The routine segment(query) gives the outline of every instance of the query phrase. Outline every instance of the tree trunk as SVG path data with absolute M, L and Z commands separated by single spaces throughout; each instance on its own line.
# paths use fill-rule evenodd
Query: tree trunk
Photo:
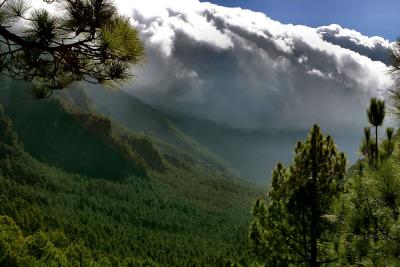
M 310 239 L 311 245 L 310 266 L 311 267 L 318 267 L 317 258 L 317 225 L 318 219 L 316 211 L 314 209 L 316 205 L 313 205 L 312 209 L 311 220 L 311 237 Z
M 376 142 L 375 146 L 376 144 L 375 159 L 375 165 L 377 166 L 375 166 L 377 169 L 378 165 L 378 153 L 379 155 L 378 150 L 378 126 L 374 126 L 376 127 L 376 132 L 375 130 L 376 134 Z
M 318 267 L 317 256 L 317 248 L 318 226 L 318 208 L 317 185 L 317 146 L 315 138 L 312 141 L 312 172 L 311 203 L 311 214 L 310 237 L 310 267 Z

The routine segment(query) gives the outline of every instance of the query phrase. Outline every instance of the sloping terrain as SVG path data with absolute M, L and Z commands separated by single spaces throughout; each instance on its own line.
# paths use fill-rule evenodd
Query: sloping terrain
M 146 132 L 164 141 L 174 145 L 190 153 L 204 159 L 203 164 L 208 164 L 216 166 L 222 166 L 232 172 L 232 169 L 247 180 L 265 185 L 269 180 L 271 172 L 280 161 L 288 165 L 291 161 L 293 148 L 296 143 L 307 135 L 307 130 L 253 130 L 237 129 L 221 124 L 168 110 L 155 108 L 143 102 L 139 99 L 123 91 L 114 90 L 91 86 L 83 88 L 78 87 L 67 91 L 75 95 L 74 104 L 84 103 L 83 108 L 87 106 L 87 102 L 82 100 L 85 93 L 91 100 L 91 108 L 110 118 L 131 130 Z M 356 153 L 360 136 L 353 134 L 333 134 L 334 139 L 340 148 L 346 152 L 350 162 L 356 161 Z
M 235 172 L 227 162 L 222 157 L 210 152 L 210 150 L 177 127 L 169 117 L 162 113 L 157 109 L 143 102 L 137 98 L 122 91 L 90 86 L 85 87 L 79 86 L 69 89 L 67 94 L 74 94 L 80 96 L 71 98 L 76 105 L 82 102 L 87 102 L 81 100 L 86 94 L 90 101 L 92 108 L 116 122 L 133 131 L 144 132 L 178 148 L 188 153 L 192 157 L 197 158 L 202 165 L 206 165 L 213 169 L 220 169 L 231 173 Z
M 2 252 L 7 260 L 16 262 L 16 266 L 27 266 L 20 263 L 28 260 L 34 266 L 39 263 L 46 265 L 61 261 L 84 261 L 99 264 L 110 262 L 110 266 L 122 265 L 132 259 L 140 261 L 149 259 L 164 266 L 194 266 L 217 265 L 230 258 L 246 258 L 247 227 L 250 217 L 249 211 L 252 201 L 262 193 L 240 180 L 214 157 L 208 158 L 204 152 L 193 153 L 178 146 L 144 133 L 133 132 L 106 117 L 89 112 L 91 104 L 87 104 L 86 108 L 79 108 L 63 98 L 56 97 L 42 101 L 31 99 L 23 83 L 8 83 L 0 93 L 0 99 L 5 111 L 1 113 L 1 132 L 6 134 L 1 137 L 0 180 L 0 215 L 7 215 L 21 229 L 24 240 L 35 240 L 44 234 L 41 244 L 26 250 L 22 249 L 27 243 L 16 241 L 18 245 Z M 51 242 L 60 257 L 49 257 L 47 242 Z M 64 253 L 70 247 L 78 247 L 79 252 Z M 1 219 L 8 225 L 12 225 L 7 217 Z
M 291 163 L 293 150 L 297 141 L 306 138 L 308 130 L 280 130 L 276 129 L 266 130 L 252 130 L 238 129 L 206 120 L 196 118 L 183 114 L 179 114 L 169 111 L 165 111 L 168 115 L 173 123 L 183 131 L 213 152 L 223 158 L 233 167 L 239 172 L 241 176 L 251 181 L 264 184 L 269 181 L 272 172 L 278 162 L 281 162 L 287 165 Z M 354 163 L 358 157 L 357 153 L 359 140 L 363 132 L 357 133 L 334 133 L 332 136 L 340 149 L 345 152 L 347 157 L 351 163 Z

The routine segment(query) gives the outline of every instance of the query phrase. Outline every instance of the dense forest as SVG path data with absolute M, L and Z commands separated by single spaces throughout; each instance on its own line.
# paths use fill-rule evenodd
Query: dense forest
M 0 96 L 4 109 L 1 114 L 2 143 L 1 170 L 1 202 L 2 226 L 5 230 L 2 234 L 2 262 L 8 266 L 57 265 L 68 266 L 97 264 L 103 267 L 108 261 L 110 266 L 130 266 L 131 262 L 147 264 L 155 263 L 179 266 L 192 265 L 216 265 L 230 259 L 239 259 L 238 255 L 246 254 L 247 227 L 250 219 L 249 207 L 254 199 L 263 194 L 254 187 L 242 181 L 222 163 L 200 151 L 189 155 L 185 150 L 143 133 L 130 131 L 122 126 L 112 125 L 110 120 L 95 113 L 86 113 L 71 105 L 65 97 L 56 97 L 38 102 L 34 99 L 25 100 L 27 91 L 23 84 L 14 83 L 8 88 L 4 86 Z M 23 100 L 23 109 L 11 109 Z

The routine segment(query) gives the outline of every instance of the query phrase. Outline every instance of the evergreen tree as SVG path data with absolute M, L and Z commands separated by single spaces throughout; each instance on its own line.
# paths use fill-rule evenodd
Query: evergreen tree
M 368 128 L 364 129 L 365 137 L 362 148 L 362 152 L 371 163 L 369 155 L 372 147 L 374 152 L 372 168 L 363 168 L 361 161 L 359 165 L 360 169 L 357 174 L 350 174 L 346 180 L 345 193 L 341 195 L 341 204 L 337 206 L 338 223 L 341 235 L 340 258 L 340 266 L 400 266 L 400 242 L 400 234 L 398 230 L 400 226 L 399 216 L 400 212 L 400 200 L 399 196 L 400 186 L 397 158 L 391 157 L 395 148 L 393 139 L 394 129 L 390 127 L 386 129 L 386 138 L 381 145 L 380 165 L 377 164 L 378 156 L 378 149 L 377 134 L 378 126 L 382 125 L 385 114 L 385 102 L 372 97 L 369 109 L 367 111 L 369 122 L 375 126 L 375 145 L 370 139 L 370 132 Z
M 376 149 L 374 141 L 371 140 L 371 131 L 369 127 L 365 127 L 364 130 L 364 139 L 361 145 L 360 152 L 364 155 L 364 159 L 368 162 L 369 166 L 372 166 L 374 164 L 375 150 Z
M 260 261 L 265 262 L 267 266 L 319 266 L 324 263 L 333 262 L 338 259 L 337 250 L 335 246 L 335 218 L 332 214 L 332 205 L 341 191 L 346 168 L 346 159 L 343 153 L 339 153 L 330 135 L 324 138 L 318 126 L 314 125 L 305 143 L 299 142 L 296 147 L 294 161 L 289 169 L 284 168 L 282 164 L 278 164 L 272 175 L 272 187 L 269 193 L 269 200 L 268 204 L 258 198 L 253 208 L 254 220 L 250 228 L 250 237 L 254 250 Z
M 143 56 L 144 48 L 138 37 L 137 31 L 132 27 L 127 19 L 117 14 L 116 7 L 108 0 L 75 0 L 45 1 L 50 5 L 54 5 L 66 12 L 51 13 L 44 9 L 33 9 L 27 0 L 3 0 L 0 5 L 0 73 L 14 78 L 32 82 L 35 95 L 39 97 L 48 97 L 56 89 L 62 89 L 72 82 L 84 80 L 94 83 L 101 83 L 129 78 L 129 66 L 140 62 Z M 14 27 L 18 24 L 22 27 Z
M 371 99 L 369 108 L 367 110 L 367 114 L 369 122 L 375 127 L 375 166 L 377 165 L 379 152 L 378 149 L 378 127 L 382 125 L 385 117 L 385 102 L 374 97 Z
M 394 128 L 390 127 L 386 128 L 386 138 L 388 138 L 384 141 L 383 146 L 385 153 L 386 158 L 389 158 L 392 154 L 394 150 L 393 140 Z
M 399 174 L 396 162 L 392 158 L 388 160 L 385 158 L 379 168 L 368 168 L 363 172 L 348 178 L 346 188 L 346 192 L 342 197 L 341 206 L 342 211 L 337 212 L 344 220 L 340 222 L 341 240 L 341 257 L 340 262 L 341 266 L 400 266 L 400 234 L 399 230 L 400 224 L 399 216 L 400 212 L 400 185 Z

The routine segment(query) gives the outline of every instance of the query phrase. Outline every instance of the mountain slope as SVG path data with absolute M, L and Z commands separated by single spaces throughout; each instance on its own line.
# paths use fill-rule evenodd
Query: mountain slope
M 70 246 L 78 247 L 82 254 L 59 254 L 71 260 L 78 258 L 82 261 L 99 263 L 110 262 L 109 266 L 121 266 L 130 259 L 150 259 L 164 266 L 215 266 L 230 258 L 247 258 L 245 247 L 251 202 L 261 193 L 238 179 L 224 167 L 217 164 L 213 159 L 201 158 L 155 137 L 133 132 L 104 117 L 86 112 L 57 98 L 39 102 L 27 99 L 23 84 L 12 83 L 0 93 L 0 98 L 5 107 L 5 111 L 14 121 L 12 128 L 10 123 L 0 124 L 0 130 L 8 132 L 0 141 L 0 215 L 7 215 L 21 228 L 23 235 L 33 239 L 46 233 L 42 240 L 49 240 L 58 250 L 66 252 Z M 47 255 L 39 243 L 37 248 L 40 253 L 26 252 L 33 262 L 44 262 L 47 266 L 55 260 Z M 11 121 L 1 112 L 0 121 Z M 10 254 L 11 258 L 26 256 Z M 97 126 L 111 125 L 111 129 Z M 207 160 L 213 164 L 207 165 L 202 164 Z M 78 164 L 70 160 L 83 161 Z M 99 172 L 103 167 L 107 172 Z
M 117 138 L 111 122 L 107 118 L 84 112 L 56 98 L 39 101 L 28 97 L 26 90 L 14 87 L 10 90 L 1 90 L 0 95 L 0 102 L 4 105 L 7 115 L 14 121 L 14 128 L 18 133 L 20 139 L 23 143 L 26 150 L 33 156 L 40 160 L 60 167 L 68 171 L 90 176 L 114 179 L 121 179 L 131 173 L 144 174 L 145 170 L 143 160 L 136 154 L 137 159 L 122 147 L 126 142 Z M 121 146 L 117 150 L 116 146 Z
M 272 172 L 278 162 L 281 162 L 287 165 L 291 163 L 293 150 L 297 142 L 304 139 L 307 135 L 307 130 L 253 130 L 237 129 L 210 121 L 196 118 L 183 114 L 179 114 L 169 111 L 164 111 L 168 115 L 173 123 L 183 131 L 205 146 L 211 151 L 222 157 L 244 177 L 251 181 L 264 184 L 269 181 Z M 345 151 L 350 162 L 354 162 L 357 158 L 356 151 L 358 150 L 359 138 L 357 134 L 352 133 L 350 134 L 333 134 L 334 141 L 342 151 Z
M 68 91 L 72 93 L 81 89 L 88 97 L 91 101 L 93 109 L 110 118 L 114 121 L 133 131 L 138 131 L 147 133 L 184 151 L 192 157 L 198 158 L 202 165 L 206 165 L 214 169 L 219 169 L 222 171 L 227 171 L 233 174 L 235 171 L 231 168 L 229 164 L 220 157 L 213 153 L 200 143 L 195 140 L 180 129 L 171 121 L 169 117 L 162 113 L 157 109 L 143 102 L 137 98 L 122 91 L 118 90 L 109 90 L 96 86 L 87 86 L 83 88 L 72 88 Z M 74 103 L 82 102 L 80 93 L 80 97 L 75 100 Z
M 223 167 L 231 172 L 236 172 L 249 181 L 264 184 L 269 180 L 271 172 L 278 162 L 289 164 L 292 157 L 292 151 L 298 140 L 302 140 L 307 134 L 307 130 L 253 130 L 236 129 L 222 124 L 218 124 L 211 121 L 199 119 L 189 115 L 181 114 L 168 110 L 155 108 L 144 103 L 136 97 L 122 91 L 108 90 L 91 86 L 83 89 L 92 101 L 92 107 L 102 114 L 112 118 L 119 123 L 132 130 L 145 132 L 176 146 L 191 154 L 204 159 L 203 164 Z M 341 149 L 346 151 L 351 162 L 355 162 L 359 136 L 353 133 L 346 135 L 333 135 L 334 139 Z M 75 102 L 80 104 L 82 98 L 80 93 L 74 88 L 68 91 L 80 95 Z

